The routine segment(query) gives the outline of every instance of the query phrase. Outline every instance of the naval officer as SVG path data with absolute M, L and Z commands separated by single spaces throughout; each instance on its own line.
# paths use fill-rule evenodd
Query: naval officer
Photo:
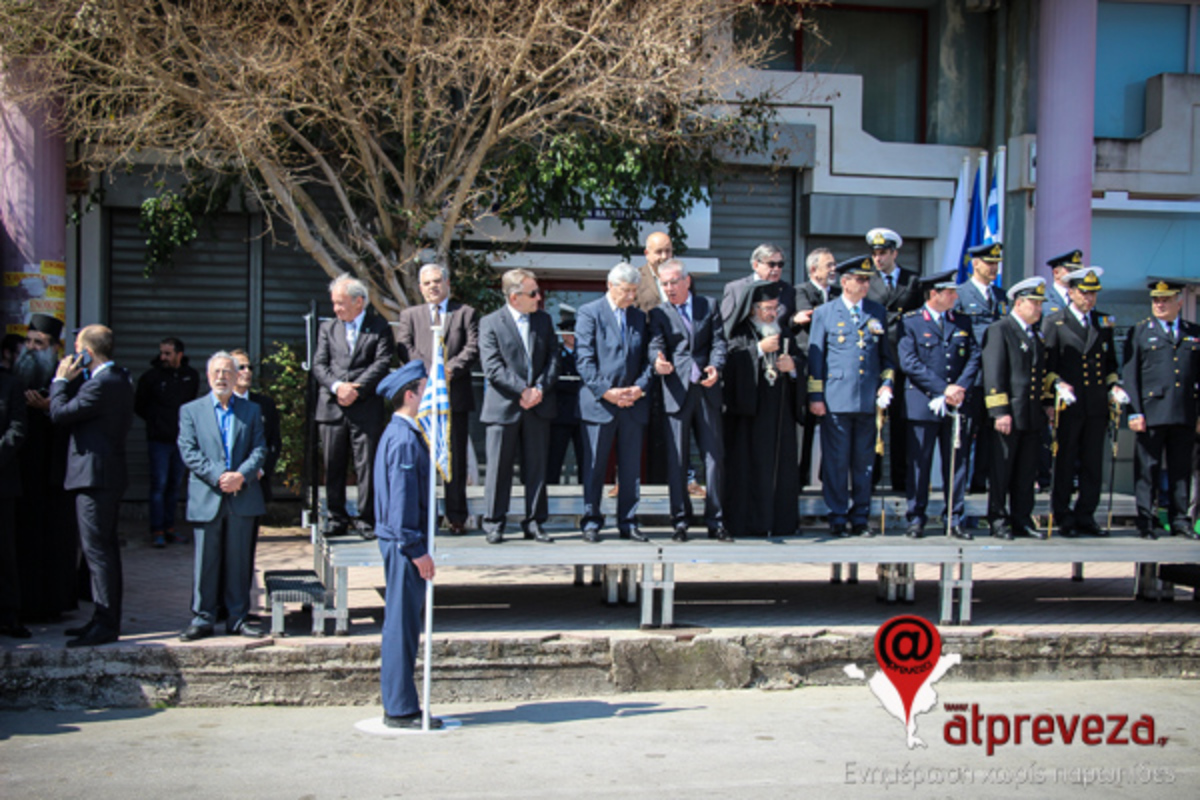
M 982 347 L 984 333 L 990 325 L 1009 312 L 1003 292 L 995 285 L 1000 271 L 1003 257 L 1003 245 L 999 242 L 974 246 L 968 250 L 971 272 L 968 279 L 957 286 L 958 299 L 954 309 L 956 316 L 963 316 L 970 322 L 973 336 L 977 345 Z M 968 483 L 970 492 L 979 493 L 986 491 L 990 462 L 990 423 L 983 401 L 982 380 L 982 368 L 976 378 L 976 391 L 969 396 L 966 412 L 971 424 L 962 455 L 969 461 Z
M 954 448 L 966 440 L 969 417 L 959 416 L 958 442 L 955 441 L 955 418 L 965 407 L 980 370 L 980 351 L 972 333 L 970 318 L 952 311 L 958 297 L 954 269 L 919 281 L 926 298 L 923 308 L 906 313 L 900 320 L 898 346 L 900 363 L 908 378 L 905 391 L 908 431 L 907 536 L 920 539 L 924 534 L 934 448 L 939 447 L 943 482 L 948 505 L 946 516 L 949 534 L 955 538 L 969 540 L 974 536 L 962 527 L 966 470 L 965 448 L 955 454 Z M 953 476 L 949 474 L 951 460 L 954 464 Z
M 865 298 L 875 269 L 870 256 L 859 256 L 837 265 L 842 295 L 813 311 L 809 350 L 809 412 L 821 418 L 822 474 L 824 498 L 828 509 L 832 535 L 840 537 L 873 535 L 868 523 L 876 433 L 875 410 L 891 405 L 894 368 L 886 335 L 886 308 Z

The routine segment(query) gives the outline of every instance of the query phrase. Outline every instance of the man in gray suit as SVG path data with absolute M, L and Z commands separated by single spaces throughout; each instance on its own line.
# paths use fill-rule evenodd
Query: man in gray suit
M 519 442 L 521 451 L 521 477 L 525 492 L 525 517 L 522 523 L 525 538 L 545 543 L 553 542 L 542 527 L 547 518 L 546 474 L 550 426 L 557 412 L 554 390 L 558 376 L 558 344 L 550 315 L 538 309 L 540 293 L 534 273 L 516 268 L 502 275 L 502 288 L 507 305 L 484 317 L 479 326 L 480 353 L 486 381 L 481 420 L 487 426 L 486 441 L 487 465 L 483 526 L 490 544 L 502 543 L 510 499 L 513 464 Z
M 192 621 L 179 638 L 190 642 L 213 635 L 219 607 L 222 603 L 228 611 L 227 632 L 259 639 L 263 631 L 246 620 L 252 574 L 253 526 L 255 517 L 266 512 L 258 476 L 268 454 L 259 405 L 233 396 L 238 365 L 230 354 L 220 350 L 208 360 L 207 373 L 212 392 L 181 407 L 178 447 L 189 472 L 187 519 L 196 524 Z M 218 586 L 224 585 L 224 598 L 218 597 Z
M 660 266 L 658 276 L 668 301 L 649 311 L 650 338 L 649 355 L 661 385 L 669 431 L 667 462 L 671 513 L 674 541 L 687 542 L 691 508 L 687 487 L 687 471 L 689 464 L 689 442 L 693 429 L 705 459 L 706 477 L 705 520 L 710 537 L 724 541 L 733 539 L 724 528 L 722 507 L 724 451 L 722 436 L 720 375 L 725 365 L 726 347 L 722 319 L 714 300 L 691 293 L 691 280 L 682 261 L 672 259 Z

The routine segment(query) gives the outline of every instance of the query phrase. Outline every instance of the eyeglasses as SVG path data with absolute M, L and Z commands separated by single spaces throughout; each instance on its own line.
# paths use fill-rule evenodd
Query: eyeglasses
M 681 284 L 685 282 L 686 278 L 677 278 L 661 281 L 661 285 L 664 287 L 673 287 Z
M 785 264 L 784 260 L 774 260 L 772 261 L 768 261 L 762 262 L 767 266 L 771 268 L 776 268 L 781 269 Z
M 535 289 L 525 292 L 518 291 L 513 293 L 514 295 L 521 296 L 526 296 L 532 298 L 541 296 L 541 290 L 536 288 Z
M 237 368 L 239 372 L 240 371 L 253 371 L 254 367 L 248 363 L 246 364 L 239 364 Z

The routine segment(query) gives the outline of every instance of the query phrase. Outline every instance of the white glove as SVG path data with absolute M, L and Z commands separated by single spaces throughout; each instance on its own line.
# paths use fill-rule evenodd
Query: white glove
M 945 395 L 940 395 L 929 402 L 928 407 L 931 412 L 940 417 L 946 415 L 947 401 Z
M 1071 389 L 1064 384 L 1061 383 L 1056 385 L 1056 393 L 1057 399 L 1067 406 L 1073 405 L 1076 401 L 1076 397 Z
M 1120 405 L 1126 405 L 1130 404 L 1131 400 L 1129 396 L 1120 386 L 1114 385 L 1111 390 L 1110 395 L 1113 400 Z
M 877 407 L 881 409 L 886 409 L 890 406 L 892 399 L 892 394 L 891 390 L 885 387 L 885 391 L 881 392 L 877 397 Z

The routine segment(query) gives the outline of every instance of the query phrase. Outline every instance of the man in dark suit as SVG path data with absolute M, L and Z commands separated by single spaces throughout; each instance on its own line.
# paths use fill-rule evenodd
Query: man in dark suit
M 346 471 L 352 449 L 358 492 L 356 530 L 363 539 L 374 539 L 371 471 L 373 467 L 374 450 L 385 423 L 384 405 L 374 390 L 390 369 L 394 347 L 389 325 L 368 306 L 368 289 L 362 282 L 348 275 L 342 275 L 329 284 L 335 319 L 321 324 L 312 371 L 320 387 L 316 411 L 325 463 L 327 509 L 330 520 L 329 535 L 345 535 L 351 522 L 346 507 Z
M 26 435 L 26 403 L 21 384 L 12 373 L 7 363 L 0 366 L 0 635 L 16 638 L 30 638 L 32 634 L 21 622 L 21 604 L 20 573 L 16 558 L 14 499 L 21 495 L 21 475 L 17 456 Z
M 267 451 L 259 476 L 259 483 L 263 496 L 264 506 L 273 500 L 272 480 L 277 463 L 282 453 L 282 435 L 280 414 L 272 397 L 264 392 L 255 391 L 251 388 L 253 383 L 254 366 L 247 352 L 241 348 L 231 351 L 238 370 L 234 391 L 235 397 L 252 402 L 259 406 L 262 416 L 264 437 Z M 251 554 L 251 575 L 253 575 L 254 560 L 262 516 L 254 518 Z
M 1010 287 L 1007 295 L 1013 311 L 988 328 L 982 341 L 985 405 L 991 424 L 991 471 L 988 494 L 988 514 L 992 537 L 1010 540 L 1015 533 L 1043 540 L 1047 534 L 1036 529 L 1032 521 L 1037 465 L 1046 418 L 1052 411 L 1045 388 L 1046 364 L 1045 350 L 1039 323 L 1046 294 L 1044 278 L 1034 276 Z
M 876 408 L 886 408 L 892 403 L 894 368 L 886 335 L 886 309 L 866 298 L 874 268 L 870 257 L 860 256 L 837 265 L 842 291 L 841 297 L 816 309 L 813 316 L 808 359 L 808 394 L 810 414 L 823 418 L 821 425 L 823 491 L 833 536 L 873 536 L 868 520 L 872 485 L 871 477 L 876 439 Z
M 439 264 L 431 263 L 423 266 L 419 273 L 420 288 L 426 303 L 412 306 L 401 312 L 397 332 L 397 343 L 401 364 L 418 359 L 428 366 L 434 363 L 432 326 L 441 324 L 444 350 L 444 365 L 450 404 L 450 478 L 444 485 L 444 508 L 445 524 L 451 534 L 462 535 L 469 515 L 466 497 L 467 446 L 469 439 L 469 412 L 474 410 L 475 405 L 471 382 L 471 371 L 479 357 L 477 313 L 475 309 L 449 298 L 450 282 L 448 269 Z
M 836 260 L 829 248 L 815 248 L 806 258 L 807 281 L 795 287 L 796 314 L 793 318 L 793 331 L 801 354 L 806 360 L 813 311 L 830 300 L 840 295 L 840 287 L 836 279 Z M 812 452 L 819 426 L 819 417 L 809 416 L 804 426 L 799 465 L 799 489 L 805 488 L 810 483 L 812 476 Z
M 68 647 L 106 644 L 117 640 L 120 636 L 123 581 L 117 526 L 120 500 L 127 486 L 125 443 L 133 418 L 134 390 L 128 372 L 112 363 L 113 331 L 102 325 L 89 325 L 78 332 L 75 345 L 76 353 L 61 360 L 50 388 L 50 419 L 55 425 L 69 426 L 70 436 L 64 488 L 75 493 L 75 507 L 82 548 L 91 574 L 91 589 L 94 606 L 93 617 L 87 625 L 66 631 L 74 637 L 66 643 Z
M 258 478 L 267 454 L 260 406 L 233 396 L 238 364 L 231 354 L 221 351 L 209 358 L 206 371 L 212 391 L 180 408 L 179 449 L 189 472 L 187 519 L 196 524 L 192 619 L 179 638 L 187 642 L 212 636 L 220 605 L 228 610 L 227 633 L 257 638 L 264 634 L 255 624 L 247 621 L 252 570 L 254 518 L 266 511 Z M 223 597 L 217 596 L 223 585 Z
M 560 304 L 558 330 L 561 341 L 559 348 L 559 379 L 556 389 L 556 417 L 551 426 L 550 441 L 547 469 L 547 484 L 558 485 L 562 480 L 562 472 L 568 447 L 574 451 L 577 472 L 582 475 L 583 455 L 583 438 L 579 414 L 579 395 L 581 384 L 576 366 L 575 322 L 577 309 L 565 304 Z
M 521 475 L 525 500 L 525 517 L 521 525 L 526 538 L 549 544 L 553 541 L 542 527 L 547 520 L 546 470 L 550 426 L 556 415 L 555 389 L 558 378 L 558 341 L 549 314 L 537 309 L 541 295 L 534 273 L 516 268 L 503 274 L 501 285 L 507 304 L 481 320 L 479 344 L 486 385 L 480 419 L 487 427 L 487 465 L 483 527 L 490 544 L 502 542 L 509 507 L 515 454 L 519 443 L 521 452 Z
M 650 416 L 643 444 L 645 456 L 645 483 L 660 485 L 668 482 L 667 453 L 669 449 L 666 414 L 662 395 L 658 383 L 652 381 L 648 403 Z M 646 238 L 644 250 L 645 262 L 640 270 L 636 307 L 646 314 L 663 302 L 665 297 L 658 272 L 661 266 L 673 257 L 673 246 L 669 237 L 664 231 L 651 232 Z
M 1115 350 L 1113 318 L 1096 310 L 1096 296 L 1101 287 L 1102 268 L 1095 267 L 1073 271 L 1068 277 L 1070 305 L 1042 320 L 1047 358 L 1048 379 L 1065 405 L 1058 411 L 1057 443 L 1051 504 L 1056 526 L 1066 538 L 1081 535 L 1106 536 L 1107 532 L 1096 523 L 1094 516 L 1101 494 L 1110 402 L 1128 401 L 1128 397 L 1119 385 L 1118 362 Z M 1073 511 L 1069 503 L 1077 477 L 1079 492 Z
M 645 314 L 634 306 L 640 279 L 638 269 L 622 262 L 609 271 L 607 282 L 608 290 L 604 296 L 581 307 L 577 316 L 577 367 L 584 384 L 579 396 L 580 412 L 585 434 L 583 539 L 593 543 L 599 542 L 604 519 L 601 504 L 605 469 L 614 443 L 617 449 L 618 510 L 617 523 L 621 538 L 649 541 L 637 528 L 636 509 L 639 493 L 639 461 L 644 430 L 649 418 L 646 396 L 650 388 L 651 369 L 647 356 L 648 335 Z
M 964 317 L 970 322 L 972 333 L 978 346 L 982 347 L 983 338 L 988 327 L 1008 313 L 1007 301 L 1002 292 L 994 285 L 1002 263 L 1003 247 L 1000 243 L 978 245 L 970 249 L 971 269 L 970 278 L 957 286 L 958 299 L 954 309 L 956 315 Z M 966 413 L 970 421 L 970 432 L 961 455 L 968 461 L 968 488 L 973 494 L 986 492 L 991 460 L 992 425 L 984 403 L 984 394 L 982 390 L 983 375 L 981 369 L 975 382 L 979 391 L 971 392 L 967 400 Z
M 961 446 L 970 422 L 961 413 L 969 395 L 975 388 L 975 379 L 980 369 L 980 352 L 967 318 L 952 311 L 957 298 L 955 269 L 921 280 L 920 285 L 926 293 L 925 306 L 904 315 L 900 321 L 899 358 L 908 376 L 906 410 L 908 425 L 907 535 L 911 538 L 922 538 L 924 531 L 935 446 L 940 450 L 942 479 L 947 499 L 947 531 L 953 538 L 969 540 L 974 536 L 961 526 L 964 504 L 966 461 Z
M 900 266 L 896 262 L 903 241 L 899 234 L 887 228 L 874 228 L 866 234 L 866 241 L 871 250 L 876 272 L 872 277 L 867 299 L 882 305 L 887 311 L 888 340 L 893 362 L 898 364 L 899 319 L 903 314 L 920 307 L 922 303 L 917 274 Z M 905 406 L 904 375 L 902 369 L 896 369 L 895 404 L 890 416 L 888 448 L 890 463 L 891 484 L 894 491 L 904 491 L 906 484 L 907 456 L 907 423 Z M 877 485 L 882 477 L 882 459 L 877 457 L 873 482 Z
M 693 431 L 704 457 L 706 474 L 705 521 L 711 539 L 731 539 L 723 524 L 724 451 L 721 418 L 721 388 L 718 384 L 725 363 L 726 347 L 722 320 L 715 301 L 691 293 L 691 280 L 682 262 L 673 259 L 660 266 L 658 275 L 667 301 L 653 309 L 649 316 L 650 337 L 649 356 L 661 387 L 669 429 L 667 461 L 670 509 L 675 541 L 685 542 L 692 509 L 688 492 L 689 444 Z
M 1156 279 L 1149 284 L 1153 315 L 1134 326 L 1126 342 L 1122 382 L 1130 399 L 1129 427 L 1137 434 L 1134 465 L 1138 531 L 1144 538 L 1155 539 L 1154 478 L 1165 450 L 1168 488 L 1168 514 L 1172 534 L 1199 539 L 1188 518 L 1191 456 L 1196 433 L 1200 432 L 1200 326 L 1181 318 L 1183 283 Z
M 778 283 L 780 292 L 777 319 L 781 322 L 789 318 L 795 324 L 801 324 L 801 318 L 797 316 L 797 304 L 795 290 L 791 283 L 782 278 L 786 261 L 782 249 L 770 243 L 764 243 L 756 247 L 750 258 L 752 272 L 746 276 L 727 283 L 724 288 L 720 305 L 720 314 L 725 326 L 725 334 L 728 339 L 732 326 L 731 320 L 744 293 L 757 282 L 767 282 Z

